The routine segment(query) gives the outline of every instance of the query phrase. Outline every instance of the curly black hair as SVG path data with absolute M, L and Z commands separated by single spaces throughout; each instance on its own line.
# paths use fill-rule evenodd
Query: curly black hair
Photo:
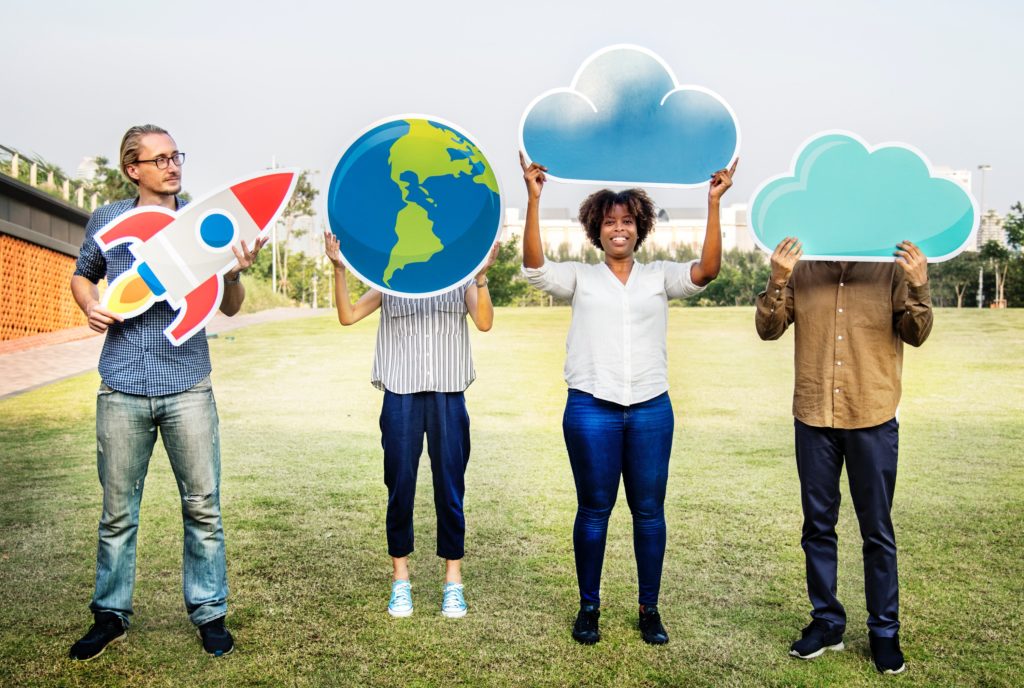
M 614 205 L 621 205 L 626 207 L 635 220 L 637 231 L 637 242 L 635 248 L 639 249 L 648 235 L 653 230 L 657 214 L 656 206 L 644 189 L 634 188 L 618 192 L 606 189 L 593 193 L 584 200 L 579 208 L 578 217 L 591 243 L 597 248 L 603 250 L 600 240 L 601 229 L 605 216 Z

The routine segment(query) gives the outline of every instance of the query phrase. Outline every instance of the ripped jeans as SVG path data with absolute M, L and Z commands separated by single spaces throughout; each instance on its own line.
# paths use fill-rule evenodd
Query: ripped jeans
M 227 586 L 224 536 L 219 505 L 220 451 L 218 416 L 211 383 L 208 377 L 182 393 L 158 397 L 146 397 L 120 393 L 101 383 L 97 398 L 97 467 L 103 491 L 103 509 L 99 525 L 95 589 L 90 609 L 115 613 L 127 624 L 133 611 L 132 600 L 135 578 L 137 532 L 145 478 L 159 429 L 180 494 L 184 531 L 182 576 L 185 606 L 191 621 L 197 626 L 227 614 Z

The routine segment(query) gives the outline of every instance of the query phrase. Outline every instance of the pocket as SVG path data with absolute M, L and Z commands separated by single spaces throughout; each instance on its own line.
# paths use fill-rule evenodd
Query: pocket
M 207 376 L 187 390 L 187 392 L 202 393 L 207 393 L 212 392 L 212 381 L 210 376 Z
M 449 335 L 458 333 L 467 314 L 468 310 L 464 301 L 442 301 L 437 306 L 438 329 L 440 334 Z
M 116 391 L 105 383 L 106 382 L 101 381 L 100 385 L 97 391 L 97 397 L 106 396 L 112 394 Z
M 419 334 L 417 313 L 419 309 L 419 305 L 416 301 L 409 299 L 395 299 L 389 305 L 388 312 L 389 322 L 397 336 L 404 337 L 410 337 Z

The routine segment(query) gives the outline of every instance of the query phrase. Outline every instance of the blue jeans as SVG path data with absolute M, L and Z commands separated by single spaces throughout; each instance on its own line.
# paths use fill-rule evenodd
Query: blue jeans
M 845 460 L 850 490 L 862 537 L 865 590 L 869 629 L 880 637 L 892 637 L 899 630 L 897 552 L 891 513 L 896 477 L 898 453 L 898 422 L 894 419 L 875 427 L 849 430 L 809 426 L 795 419 L 796 460 L 799 475 L 804 518 L 801 544 L 805 553 L 808 594 L 813 608 L 811 616 L 839 629 L 846 626 L 846 611 L 837 598 L 838 537 L 835 528 L 838 520 L 840 501 L 840 477 Z
M 569 388 L 563 423 L 563 431 L 576 486 L 578 506 L 573 535 L 575 557 L 581 603 L 600 604 L 600 583 L 609 517 L 616 501 L 620 474 L 624 484 L 627 501 L 633 517 L 633 538 L 639 585 L 638 602 L 643 605 L 657 605 L 666 541 L 664 506 L 674 424 L 673 410 L 667 392 L 645 402 L 627 406 L 597 399 L 585 392 Z
M 425 392 L 402 394 L 385 391 L 380 420 L 384 458 L 384 476 L 388 491 L 386 523 L 389 556 L 403 558 L 414 550 L 413 511 L 418 468 L 425 434 L 431 466 L 437 527 L 437 556 L 454 561 L 464 557 L 465 522 L 463 508 L 465 489 L 464 478 L 470 455 L 469 418 L 463 393 Z
M 224 538 L 219 505 L 220 464 L 220 442 L 217 410 L 210 380 L 206 378 L 182 393 L 158 397 L 138 396 L 117 392 L 102 383 L 97 396 L 97 467 L 103 491 L 103 509 L 99 527 L 95 590 L 90 609 L 115 613 L 127 624 L 133 612 L 132 601 L 135 577 L 137 531 L 145 478 L 159 429 L 180 492 L 184 532 L 183 563 L 183 590 L 186 609 L 193 624 L 199 625 L 226 615 L 228 594 Z

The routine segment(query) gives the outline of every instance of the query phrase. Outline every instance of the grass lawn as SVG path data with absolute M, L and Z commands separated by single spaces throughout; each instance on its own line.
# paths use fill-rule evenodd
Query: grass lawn
M 671 392 L 677 420 L 667 504 L 669 540 L 660 606 L 672 643 L 656 649 L 643 644 L 636 629 L 636 587 L 629 514 L 623 494 L 612 517 L 603 584 L 602 641 L 594 647 L 579 647 L 568 634 L 578 604 L 570 537 L 576 501 L 560 428 L 565 392 L 561 374 L 568 309 L 498 309 L 494 331 L 473 337 L 478 378 L 467 394 L 473 426 L 473 451 L 467 478 L 467 555 L 464 570 L 470 614 L 460 621 L 438 615 L 443 574 L 435 552 L 429 461 L 422 460 L 417 505 L 418 550 L 412 557 L 414 617 L 396 620 L 385 614 L 390 572 L 384 534 L 385 490 L 377 424 L 381 395 L 368 382 L 377 320 L 343 330 L 332 317 L 251 327 L 211 341 L 223 447 L 222 498 L 231 593 L 228 622 L 238 641 L 235 654 L 217 661 L 205 657 L 183 610 L 180 579 L 181 526 L 177 490 L 161 447 L 152 460 L 142 512 L 134 618 L 127 640 L 91 663 L 71 664 L 67 648 L 88 626 L 101 495 L 95 469 L 94 372 L 0 402 L 0 673 L 0 685 L 383 686 L 881 685 L 868 656 L 859 532 L 846 486 L 840 521 L 840 596 L 848 610 L 847 650 L 804 663 L 786 656 L 789 644 L 809 619 L 799 543 L 801 516 L 792 445 L 792 336 L 770 344 L 756 339 L 752 309 L 671 309 L 669 337 Z M 900 472 L 894 510 L 900 552 L 902 639 L 909 672 L 893 680 L 905 686 L 1024 685 L 1024 311 L 941 310 L 930 341 L 905 355 Z

